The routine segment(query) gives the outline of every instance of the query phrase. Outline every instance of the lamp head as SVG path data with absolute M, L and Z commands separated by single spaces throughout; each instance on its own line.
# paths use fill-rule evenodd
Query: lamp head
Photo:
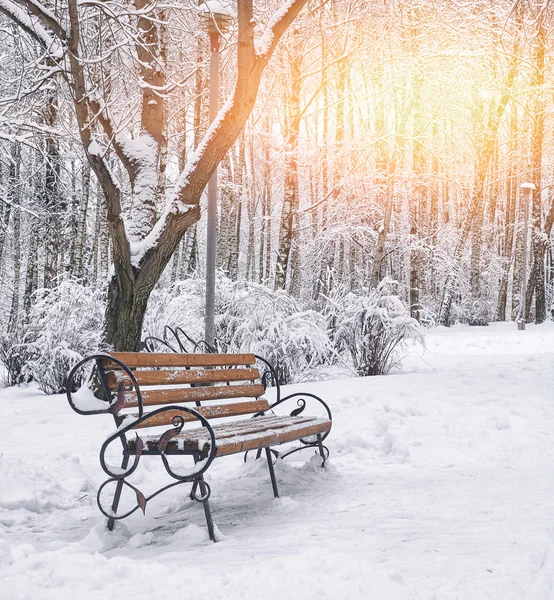
M 233 9 L 228 3 L 221 0 L 203 0 L 198 7 L 200 21 L 203 27 L 210 35 L 218 33 L 223 33 L 229 29 L 235 17 Z

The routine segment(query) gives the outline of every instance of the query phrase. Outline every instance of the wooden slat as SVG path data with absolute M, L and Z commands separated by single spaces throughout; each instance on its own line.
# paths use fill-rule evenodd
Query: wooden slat
M 159 385 L 218 383 L 255 380 L 259 379 L 259 374 L 258 369 L 252 368 L 247 369 L 215 369 L 209 370 L 203 369 L 191 370 L 179 369 L 151 370 L 138 370 L 133 372 L 140 386 Z M 107 382 L 110 387 L 115 388 L 121 380 L 128 379 L 128 376 L 122 371 L 111 371 L 106 375 Z
M 192 388 L 157 390 L 142 391 L 143 406 L 152 406 L 160 404 L 164 404 L 225 399 L 245 397 L 259 397 L 265 392 L 262 384 L 247 384 L 243 385 L 215 386 Z M 137 407 L 136 394 L 133 392 L 125 392 L 125 407 Z
M 198 412 L 202 414 L 206 419 L 211 419 L 252 414 L 268 411 L 269 407 L 268 401 L 264 399 L 233 403 L 229 403 L 221 405 L 215 405 L 193 408 Z M 197 421 L 196 417 L 188 413 L 175 410 L 167 410 L 169 411 L 157 414 L 137 425 L 135 429 L 158 426 L 168 425 L 172 423 L 172 419 L 176 416 L 181 416 L 185 422 L 193 421 Z
M 313 417 L 302 417 L 268 416 L 231 423 L 227 423 L 214 427 L 214 432 L 216 436 L 217 449 L 216 456 L 220 456 L 243 452 L 268 446 L 274 446 L 318 434 L 322 434 L 330 430 L 332 425 L 331 420 Z M 184 452 L 195 452 L 201 443 L 210 438 L 205 428 L 197 428 L 181 434 L 168 444 L 167 451 L 176 451 L 179 446 Z M 152 451 L 157 451 L 157 441 L 151 440 L 146 440 L 146 447 Z M 134 451 L 134 440 L 129 440 L 129 449 Z
M 254 365 L 256 360 L 253 354 L 188 354 L 166 353 L 142 353 L 121 352 L 117 353 L 110 353 L 111 356 L 121 361 L 129 368 L 145 367 L 149 368 L 156 367 L 166 367 L 179 366 L 183 367 L 192 366 L 204 367 L 246 365 Z M 104 363 L 106 367 L 110 367 L 116 368 L 117 366 L 107 360 Z
M 314 435 L 327 432 L 331 426 L 331 421 L 324 423 L 320 422 L 314 423 L 309 423 L 300 428 L 284 428 L 276 433 L 270 430 L 256 433 L 243 440 L 233 440 L 233 438 L 228 439 L 217 448 L 216 456 L 221 456 L 244 452 L 262 447 L 278 445 Z

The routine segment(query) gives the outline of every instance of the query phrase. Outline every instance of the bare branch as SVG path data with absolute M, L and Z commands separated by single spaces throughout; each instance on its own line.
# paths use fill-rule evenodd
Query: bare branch
M 0 0 L 0 13 L 5 15 L 40 44 L 48 53 L 50 58 L 57 61 L 63 57 L 63 49 L 58 40 L 52 37 L 48 31 L 35 19 L 31 17 L 14 3 L 10 0 Z
M 49 10 L 44 6 L 35 0 L 14 0 L 14 2 L 25 8 L 29 13 L 36 17 L 38 17 L 42 24 L 49 29 L 61 40 L 66 40 L 67 36 L 66 32 L 57 18 L 54 13 Z

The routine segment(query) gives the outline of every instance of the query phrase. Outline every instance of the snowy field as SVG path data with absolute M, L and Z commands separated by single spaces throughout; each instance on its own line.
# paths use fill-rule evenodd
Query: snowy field
M 179 487 L 151 501 L 144 516 L 136 513 L 108 533 L 95 502 L 95 489 L 105 477 L 98 464 L 98 448 L 112 424 L 107 417 L 80 417 L 72 412 L 63 396 L 46 397 L 33 387 L 0 390 L 1 413 L 0 436 L 0 600 L 38 599 L 189 598 L 222 600 L 325 599 L 533 600 L 554 598 L 554 323 L 518 332 L 512 323 L 480 328 L 439 329 L 428 334 L 425 355 L 413 354 L 403 361 L 404 372 L 383 377 L 338 380 L 300 386 L 321 395 L 332 407 L 335 422 L 328 443 L 331 453 L 329 468 L 323 471 L 310 463 L 277 464 L 282 499 L 273 499 L 267 469 L 261 460 L 243 465 L 240 455 L 216 460 L 207 477 L 212 487 L 212 510 L 223 541 L 209 542 L 201 506 L 187 499 L 188 486 Z M 163 471 L 156 458 L 144 458 L 139 487 L 146 493 L 162 481 Z

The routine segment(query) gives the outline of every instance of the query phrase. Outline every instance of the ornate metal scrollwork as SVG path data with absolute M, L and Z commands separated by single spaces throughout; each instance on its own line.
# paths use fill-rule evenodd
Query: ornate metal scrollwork
M 278 460 L 279 458 L 283 458 L 283 455 L 278 451 L 273 448 L 268 448 L 271 453 L 275 458 L 275 460 Z M 264 448 L 260 448 L 256 450 L 256 455 L 255 460 L 257 460 L 262 457 L 261 456 Z M 244 454 L 243 460 L 246 464 L 248 455 L 248 454 L 252 451 L 248 450 L 247 450 Z
M 156 352 L 159 346 L 164 347 L 174 353 L 195 353 L 200 351 L 206 353 L 216 353 L 218 350 L 219 343 L 214 339 L 215 347 L 209 344 L 204 340 L 197 341 L 192 338 L 180 327 L 173 328 L 167 325 L 163 329 L 162 339 L 155 336 L 147 336 L 141 343 L 141 350 L 148 352 Z
M 158 495 L 171 488 L 189 482 L 179 481 L 173 482 L 170 484 L 161 488 L 154 493 L 146 497 L 143 493 L 130 483 L 122 479 L 110 478 L 103 483 L 100 487 L 97 494 L 97 505 L 102 514 L 110 519 L 119 520 L 124 519 L 140 509 L 145 513 L 148 502 Z M 101 498 L 102 491 L 111 483 L 115 483 L 117 485 L 122 485 L 126 486 L 134 491 L 137 499 L 137 505 L 129 511 L 123 514 L 116 514 L 112 511 L 107 511 L 103 508 Z
M 194 482 L 193 487 L 191 494 L 192 499 L 198 502 L 204 502 L 211 497 L 211 488 L 208 483 L 202 480 L 200 481 Z M 197 492 L 200 488 L 200 493 Z
M 281 391 L 279 381 L 278 375 L 273 366 L 268 360 L 261 356 L 255 354 L 255 359 L 263 364 L 263 369 L 259 369 L 261 382 L 264 388 L 264 392 L 269 386 L 275 388 L 276 394 L 276 403 L 280 402 Z
M 174 478 L 183 481 L 193 481 L 206 471 L 215 457 L 216 449 L 215 435 L 213 429 L 206 418 L 197 411 L 191 408 L 179 406 L 166 406 L 151 412 L 139 418 L 120 428 L 105 440 L 100 451 L 100 461 L 102 468 L 107 475 L 115 479 L 124 479 L 130 476 L 137 468 L 143 449 L 143 442 L 137 433 L 134 460 L 130 467 L 113 472 L 110 466 L 106 463 L 105 454 L 110 444 L 116 439 L 120 439 L 125 447 L 127 446 L 125 434 L 129 431 L 134 429 L 141 423 L 159 414 L 170 411 L 187 413 L 195 416 L 207 431 L 210 437 L 209 450 L 208 454 L 202 457 L 201 461 L 196 464 L 200 467 L 182 476 L 171 469 L 165 452 L 168 442 L 180 433 L 184 424 L 183 416 L 176 415 L 172 421 L 175 428 L 164 432 L 158 440 L 158 444 L 162 443 L 163 449 L 159 451 L 167 472 Z
M 327 414 L 328 419 L 332 421 L 332 414 L 328 405 L 320 398 L 316 395 L 308 392 L 296 392 L 285 397 L 270 406 L 270 410 L 284 403 L 285 402 L 294 398 L 298 398 L 297 403 L 298 408 L 293 410 L 290 414 L 290 416 L 298 416 L 303 412 L 307 404 L 306 399 L 310 399 L 314 400 L 323 406 Z M 329 435 L 330 431 L 328 431 L 322 434 L 322 441 Z M 301 439 L 302 443 L 314 444 L 310 441 L 307 442 Z
M 166 431 L 161 435 L 158 441 L 157 446 L 158 451 L 163 453 L 166 449 L 169 442 L 175 437 L 180 434 L 184 425 L 184 421 L 183 416 L 177 415 L 171 420 L 174 428 Z
M 122 393 L 125 389 L 134 389 L 138 404 L 139 416 L 143 415 L 143 408 L 142 395 L 137 381 L 132 371 L 122 362 L 108 354 L 95 354 L 87 357 L 78 362 L 70 371 L 66 384 L 66 395 L 69 403 L 72 409 L 79 414 L 86 415 L 108 413 L 117 414 L 122 406 L 120 401 Z M 97 367 L 99 376 L 99 386 L 102 390 L 106 404 L 106 409 L 87 409 L 79 408 L 73 398 L 76 374 L 88 362 L 94 361 Z M 112 362 L 125 372 L 129 379 L 122 382 L 118 388 L 115 401 L 112 398 L 112 394 L 107 384 L 104 369 L 102 365 L 104 361 Z
M 321 449 L 323 449 L 323 456 L 322 454 L 323 464 L 327 461 L 328 457 L 329 459 L 330 452 L 327 446 L 323 445 L 320 447 L 317 442 L 313 443 L 308 443 L 304 442 L 304 445 L 296 447 L 282 454 L 281 457 L 283 459 L 293 454 L 302 451 L 307 449 L 305 448 L 313 448 L 317 450 L 321 454 Z

